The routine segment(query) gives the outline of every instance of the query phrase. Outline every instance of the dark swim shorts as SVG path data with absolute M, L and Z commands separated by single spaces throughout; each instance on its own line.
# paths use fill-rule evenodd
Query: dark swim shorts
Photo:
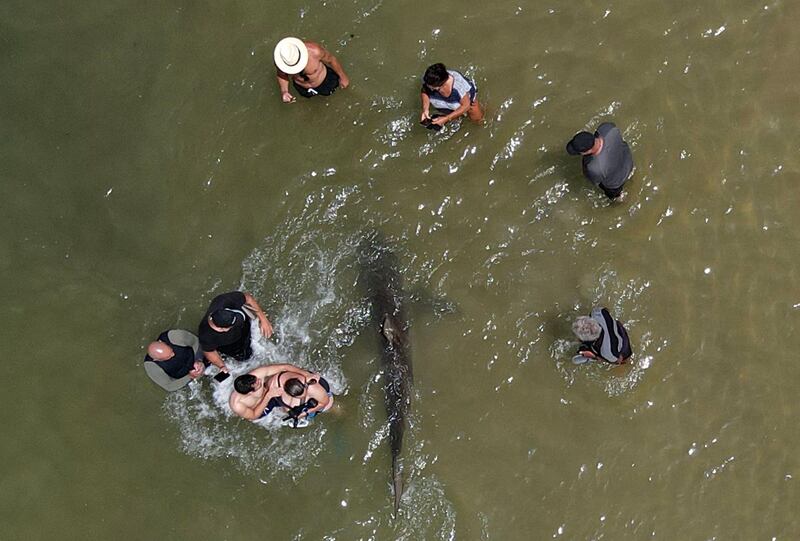
M 334 93 L 339 84 L 340 79 L 338 75 L 331 67 L 326 65 L 327 74 L 324 80 L 319 86 L 310 89 L 299 86 L 296 82 L 293 82 L 295 88 L 301 96 L 308 98 L 318 95 L 328 96 Z
M 623 191 L 624 184 L 616 188 L 609 188 L 605 186 L 602 183 L 598 185 L 609 199 L 615 199 L 620 196 Z

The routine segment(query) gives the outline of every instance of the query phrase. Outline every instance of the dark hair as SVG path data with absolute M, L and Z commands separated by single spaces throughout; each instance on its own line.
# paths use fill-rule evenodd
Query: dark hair
M 295 378 L 290 378 L 283 384 L 283 388 L 290 396 L 294 397 L 298 397 L 302 395 L 305 391 L 306 387 L 299 379 Z
M 443 85 L 448 79 L 449 75 L 444 64 L 440 63 L 436 63 L 428 67 L 423 77 L 423 82 L 430 87 L 437 87 Z
M 254 388 L 257 377 L 251 374 L 245 374 L 236 378 L 234 382 L 234 387 L 237 392 L 241 394 L 247 394 L 251 392 Z

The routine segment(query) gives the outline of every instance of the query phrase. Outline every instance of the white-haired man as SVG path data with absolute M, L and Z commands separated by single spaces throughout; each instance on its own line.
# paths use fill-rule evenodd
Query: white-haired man
M 321 45 L 314 42 L 301 40 L 293 37 L 285 37 L 277 44 L 274 50 L 274 60 L 277 70 L 277 80 L 281 93 L 282 102 L 288 103 L 296 101 L 289 90 L 289 81 L 291 80 L 296 91 L 302 96 L 308 98 L 318 95 L 329 96 L 340 86 L 346 89 L 349 85 L 349 79 L 338 59 Z
M 581 316 L 577 318 L 572 327 L 575 335 L 582 342 L 577 355 L 572 359 L 577 365 L 592 359 L 597 359 L 616 364 L 624 364 L 632 354 L 629 337 L 622 323 L 612 317 L 607 309 L 603 307 L 594 307 L 590 316 Z

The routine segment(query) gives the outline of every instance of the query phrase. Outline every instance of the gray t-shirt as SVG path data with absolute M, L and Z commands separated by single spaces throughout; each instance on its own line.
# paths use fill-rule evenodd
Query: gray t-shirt
M 627 144 L 622 138 L 621 131 L 612 123 L 608 122 L 600 125 L 594 135 L 603 138 L 603 148 L 597 156 L 584 155 L 582 161 L 584 175 L 595 185 L 602 185 L 607 188 L 612 189 L 621 187 L 628 178 L 633 168 L 633 162 L 631 153 Z

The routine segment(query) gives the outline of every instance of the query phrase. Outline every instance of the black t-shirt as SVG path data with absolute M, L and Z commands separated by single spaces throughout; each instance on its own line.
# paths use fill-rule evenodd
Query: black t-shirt
M 209 316 L 216 311 L 226 308 L 240 310 L 245 303 L 244 293 L 236 291 L 222 294 L 213 299 L 199 326 L 198 335 L 202 350 L 210 352 L 238 343 L 246 336 L 249 341 L 249 317 L 242 321 L 239 317 L 232 328 L 226 332 L 218 332 L 211 328 L 208 322 Z
M 170 341 L 168 335 L 169 331 L 164 331 L 158 338 L 158 340 L 167 344 L 171 347 L 174 353 L 173 357 L 164 361 L 155 361 L 148 355 L 145 356 L 145 361 L 153 361 L 168 375 L 172 378 L 177 379 L 183 378 L 194 368 L 195 356 L 194 350 L 188 346 L 177 345 Z
M 603 138 L 603 147 L 599 154 L 595 156 L 588 155 L 583 157 L 582 161 L 584 174 L 590 181 L 596 185 L 602 184 L 605 188 L 613 189 L 621 187 L 629 177 L 633 167 L 633 159 L 628 145 L 622 138 L 620 130 L 612 123 L 602 123 L 594 134 Z

